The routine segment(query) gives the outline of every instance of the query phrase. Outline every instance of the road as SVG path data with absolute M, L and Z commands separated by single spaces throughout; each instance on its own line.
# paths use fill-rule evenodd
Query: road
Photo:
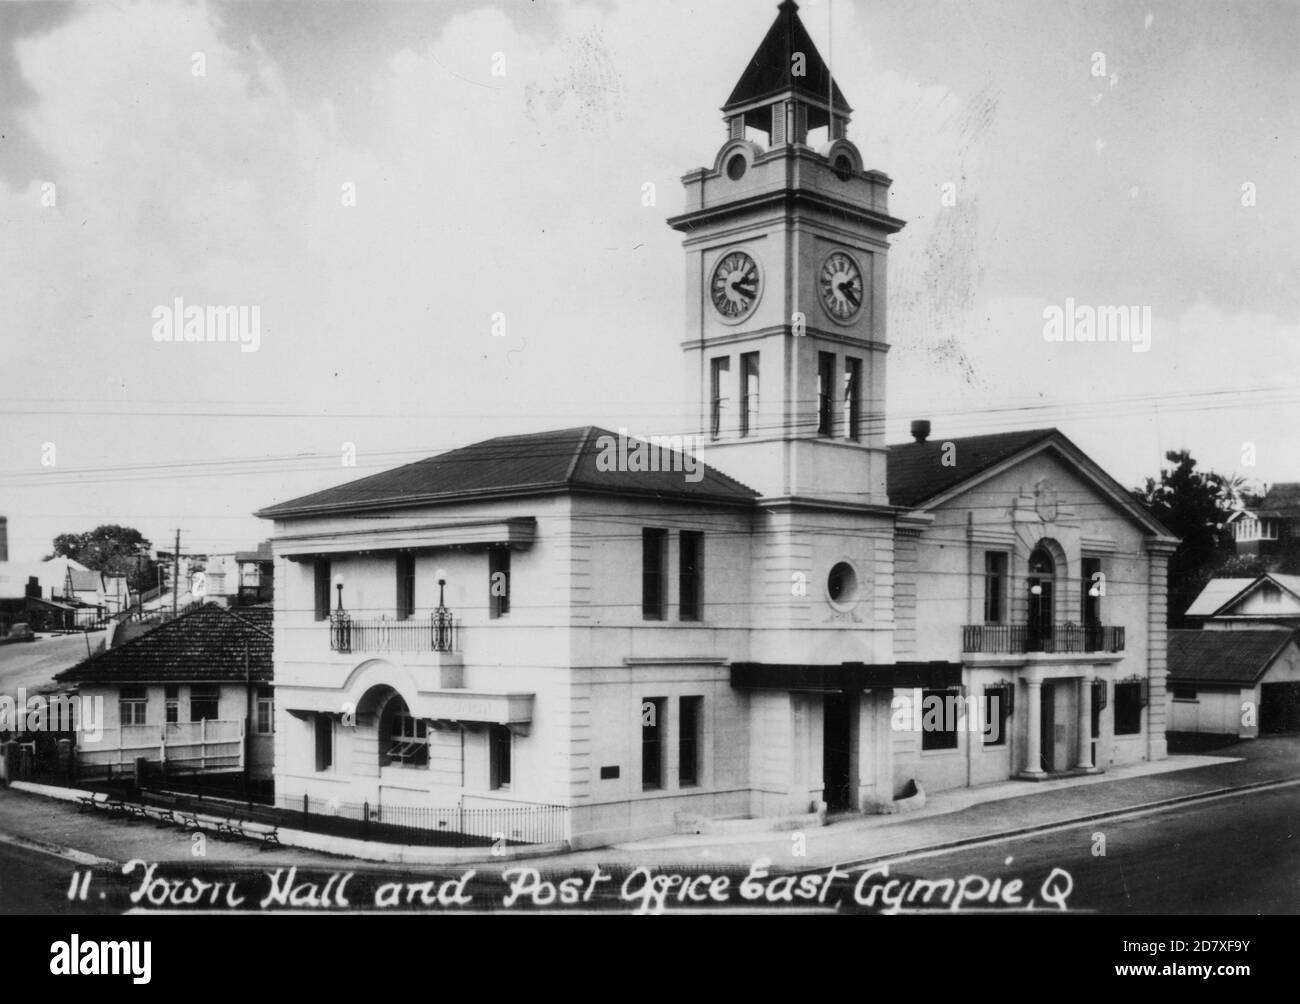
M 945 910 L 952 902 L 942 900 L 940 879 L 952 879 L 972 893 L 1001 880 L 993 897 L 999 910 L 1033 901 L 1036 909 L 1067 909 L 1106 914 L 1292 914 L 1300 911 L 1300 844 L 1296 833 L 1300 810 L 1300 785 L 1285 788 L 1232 794 L 1133 817 L 1060 828 L 1053 832 L 1001 840 L 956 851 L 895 859 L 887 871 L 845 867 L 824 900 L 779 902 L 776 909 L 856 909 L 875 885 L 881 891 L 869 909 L 887 911 L 891 894 L 904 909 Z M 59 913 L 71 910 L 68 893 L 74 871 L 85 876 L 89 862 L 23 846 L 21 839 L 0 835 L 0 913 Z M 439 883 L 465 873 L 466 868 L 402 869 L 341 861 L 325 867 L 319 858 L 298 868 L 298 879 L 321 887 L 331 871 L 358 870 L 349 891 L 354 904 L 374 903 L 373 890 L 379 882 L 400 879 L 411 883 L 437 876 Z M 76 902 L 76 913 L 124 909 L 130 884 L 111 868 L 98 867 L 87 895 Z M 520 865 L 474 865 L 474 908 L 490 908 L 501 903 L 501 869 Z M 619 898 L 620 884 L 633 865 L 624 856 L 607 867 L 611 877 L 587 906 L 632 910 L 633 904 Z M 250 884 L 276 865 L 259 863 L 254 853 L 252 860 L 214 862 L 196 868 L 208 879 L 239 874 Z M 553 878 L 589 875 L 591 866 L 555 857 L 536 865 Z M 763 908 L 763 903 L 743 902 L 738 894 L 744 869 L 734 873 L 728 907 Z M 184 877 L 197 867 L 179 855 L 165 866 L 171 877 Z M 963 909 L 990 908 L 973 896 Z M 662 905 L 666 913 L 682 909 L 669 898 Z M 1019 879 L 1023 886 L 1010 898 L 1011 882 Z M 910 888 L 918 891 L 913 903 L 902 899 Z M 916 888 L 916 878 L 929 880 L 929 886 Z
M 1023 876 L 1027 891 L 1058 867 L 1069 873 L 1072 886 L 1067 902 L 1070 909 L 1112 914 L 1296 914 L 1300 907 L 1300 786 L 1237 794 L 1127 819 L 1108 820 L 914 859 L 902 858 L 890 873 L 933 879 L 976 875 L 987 878 Z
M 52 686 L 54 674 L 76 665 L 100 647 L 105 637 L 105 631 L 93 631 L 88 634 L 82 633 L 63 635 L 40 635 L 35 641 L 0 645 L 0 693 L 16 700 L 19 688 L 24 688 L 31 693 Z

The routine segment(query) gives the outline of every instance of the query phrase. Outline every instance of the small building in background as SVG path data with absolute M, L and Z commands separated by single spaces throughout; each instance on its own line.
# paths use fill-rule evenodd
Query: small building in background
M 248 772 L 251 777 L 271 777 L 273 760 L 272 613 L 270 607 L 248 607 L 235 612 L 215 604 L 204 604 L 121 645 L 109 649 L 55 676 L 61 684 L 75 684 L 82 700 L 103 699 L 103 734 L 93 743 L 84 731 L 78 736 L 77 769 L 82 777 L 130 770 L 137 757 L 159 765 L 169 774 Z
M 1258 505 L 1235 513 L 1228 521 L 1238 555 L 1260 555 L 1265 556 L 1281 553 L 1300 538 L 1300 482 L 1285 482 L 1272 485 Z
M 1300 628 L 1300 576 L 1268 573 L 1251 578 L 1211 579 L 1186 611 L 1185 616 L 1206 630 L 1221 631 L 1275 627 L 1295 630 Z
M 208 556 L 200 590 L 205 599 L 230 606 L 241 607 L 271 602 L 273 598 L 273 577 L 274 561 L 270 541 L 262 541 L 256 549 Z
M 1171 630 L 1169 641 L 1169 689 L 1172 698 L 1169 731 L 1212 734 L 1251 738 L 1261 735 L 1300 731 L 1300 651 L 1294 631 L 1275 628 L 1245 628 L 1228 631 Z

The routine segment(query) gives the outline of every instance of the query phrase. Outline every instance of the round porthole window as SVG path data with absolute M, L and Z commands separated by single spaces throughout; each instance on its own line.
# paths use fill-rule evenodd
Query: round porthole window
M 858 587 L 858 582 L 856 572 L 852 565 L 847 562 L 838 562 L 831 568 L 827 578 L 827 594 L 832 604 L 840 608 L 852 606 L 856 602 Z
M 736 181 L 743 177 L 747 169 L 747 163 L 745 157 L 741 154 L 736 154 L 728 160 L 726 168 L 727 175 L 731 180 Z

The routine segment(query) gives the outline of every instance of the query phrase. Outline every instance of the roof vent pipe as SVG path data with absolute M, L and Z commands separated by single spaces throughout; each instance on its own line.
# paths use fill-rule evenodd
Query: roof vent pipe
M 931 432 L 931 424 L 929 420 L 912 420 L 910 428 L 911 434 L 917 443 L 925 443 Z

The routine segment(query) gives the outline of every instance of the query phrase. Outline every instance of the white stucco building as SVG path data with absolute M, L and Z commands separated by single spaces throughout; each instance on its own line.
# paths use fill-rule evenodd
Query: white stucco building
M 681 816 L 774 816 L 829 810 L 887 809 L 914 779 L 930 790 L 1134 762 L 1164 756 L 1165 561 L 1175 542 L 1111 479 L 1055 429 L 933 441 L 919 422 L 915 442 L 891 448 L 884 443 L 887 241 L 905 225 L 888 214 L 889 177 L 868 168 L 844 132 L 851 112 L 788 1 L 724 107 L 726 138 L 710 165 L 687 173 L 685 209 L 669 223 L 684 235 L 688 321 L 683 345 L 701 451 L 646 456 L 620 433 L 590 427 L 495 439 L 260 511 L 274 523 L 275 588 L 276 786 L 280 801 L 350 807 L 563 805 L 568 837 L 578 844 L 671 830 Z M 997 727 L 972 733 L 968 719 L 925 721 L 923 709 L 941 701 L 992 714 Z M 804 54 L 805 75 L 791 75 L 793 52 Z M 922 708 L 914 718 L 899 711 L 915 697 Z

